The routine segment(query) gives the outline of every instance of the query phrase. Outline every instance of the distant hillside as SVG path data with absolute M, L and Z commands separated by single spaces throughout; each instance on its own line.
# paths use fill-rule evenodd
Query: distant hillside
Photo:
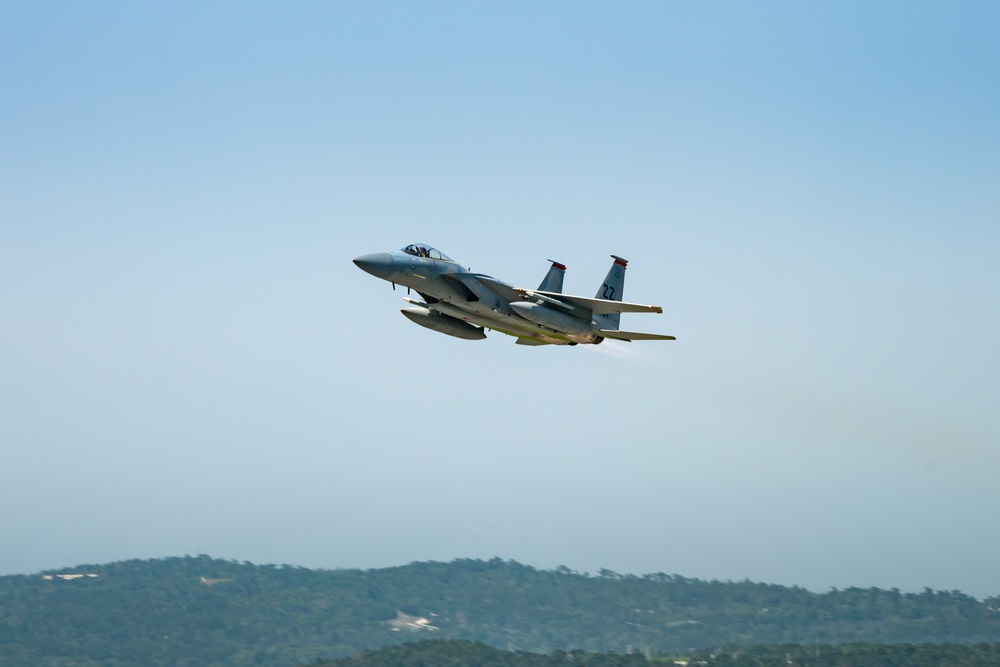
M 261 566 L 200 556 L 77 567 L 41 575 L 0 577 L 0 665 L 201 667 L 211 665 L 287 666 L 354 654 L 361 650 L 426 638 L 450 638 L 484 642 L 499 648 L 546 653 L 556 650 L 685 652 L 693 648 L 751 644 L 946 643 L 1000 642 L 1000 599 L 978 600 L 955 591 L 910 594 L 874 589 L 849 589 L 817 594 L 803 589 L 747 582 L 709 582 L 662 574 L 622 576 L 605 570 L 595 577 L 561 568 L 548 572 L 502 559 L 419 563 L 387 569 L 319 571 L 273 565 Z
M 482 643 L 462 640 L 423 640 L 364 652 L 355 656 L 319 663 L 314 667 L 418 667 L 456 665 L 463 667 L 650 667 L 650 661 L 642 654 L 595 653 L 579 651 L 568 652 L 556 651 L 548 655 L 539 653 L 506 651 Z M 659 661 L 663 667 L 672 667 L 672 662 Z
M 899 645 L 853 644 L 835 647 L 815 645 L 756 646 L 745 650 L 701 651 L 682 658 L 654 655 L 555 651 L 550 654 L 504 651 L 484 644 L 458 640 L 425 640 L 361 653 L 356 656 L 321 663 L 315 667 L 418 667 L 452 665 L 472 667 L 669 667 L 694 664 L 698 667 L 859 667 L 996 667 L 1000 662 L 1000 644 L 958 645 L 907 644 Z

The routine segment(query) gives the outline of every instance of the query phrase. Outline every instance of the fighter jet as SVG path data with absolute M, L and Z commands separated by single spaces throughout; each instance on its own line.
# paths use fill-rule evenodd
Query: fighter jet
M 526 289 L 468 269 L 433 247 L 415 242 L 398 251 L 363 255 L 353 260 L 359 268 L 379 278 L 416 292 L 423 300 L 403 298 L 411 306 L 401 309 L 402 314 L 415 323 L 438 332 L 464 339 L 476 340 L 485 338 L 487 328 L 513 336 L 520 346 L 598 344 L 607 338 L 626 341 L 641 340 L 676 340 L 673 336 L 619 330 L 621 313 L 662 312 L 662 307 L 624 302 L 622 297 L 627 260 L 612 254 L 613 264 L 594 298 L 564 295 L 562 289 L 566 266 L 553 260 L 538 289 Z

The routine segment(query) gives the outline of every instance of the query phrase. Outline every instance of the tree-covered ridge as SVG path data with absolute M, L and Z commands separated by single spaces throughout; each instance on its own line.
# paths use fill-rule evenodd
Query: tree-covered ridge
M 457 665 L 464 667 L 652 667 L 657 667 L 644 656 L 638 654 L 592 653 L 576 650 L 569 652 L 558 650 L 548 655 L 530 652 L 501 650 L 483 643 L 463 640 L 425 640 L 363 652 L 355 656 L 317 663 L 315 667 L 423 667 Z
M 504 651 L 484 644 L 458 640 L 426 640 L 361 653 L 356 656 L 318 663 L 317 667 L 434 667 L 449 665 L 468 667 L 670 667 L 676 664 L 703 667 L 857 667 L 996 667 L 1000 662 L 1000 644 L 958 645 L 908 644 L 896 645 L 852 644 L 834 647 L 790 645 L 774 646 L 759 646 L 699 652 L 682 658 L 674 656 L 554 651 L 550 654 Z
M 968 645 L 950 644 L 900 644 L 884 645 L 864 643 L 855 643 L 838 646 L 808 646 L 794 645 L 772 646 L 755 646 L 722 651 L 700 651 L 691 657 L 689 664 L 705 667 L 831 667 L 997 667 L 1000 663 L 1000 643 Z
M 603 571 L 595 577 L 561 568 L 549 572 L 501 559 L 419 563 L 378 570 L 318 570 L 272 565 L 261 566 L 200 556 L 83 566 L 37 576 L 0 576 L 0 664 L 85 666 L 98 665 L 294 665 L 428 637 L 476 641 L 512 650 L 548 653 L 552 651 L 685 652 L 693 648 L 756 644 L 933 643 L 971 644 L 1000 641 L 1000 599 L 980 601 L 956 591 L 911 593 L 855 588 L 819 594 L 799 588 L 744 582 L 710 582 L 663 574 L 632 576 Z M 59 574 L 94 574 L 98 576 L 61 579 Z
M 444 627 L 503 627 L 504 633 L 467 637 L 498 645 L 508 642 L 522 649 L 579 648 L 596 651 L 629 646 L 679 648 L 727 643 L 744 644 L 803 642 L 842 643 L 861 641 L 888 643 L 923 641 L 968 643 L 997 640 L 1000 616 L 995 599 L 984 603 L 957 591 L 925 591 L 918 594 L 855 588 L 816 594 L 802 588 L 745 582 L 704 581 L 660 573 L 641 576 L 619 575 L 603 569 L 597 578 L 561 568 L 549 572 L 497 559 L 490 561 L 454 561 L 450 563 L 422 563 L 380 571 L 384 594 L 395 597 L 406 593 L 393 587 L 416 575 L 425 583 L 426 593 L 404 599 L 415 613 L 435 612 L 444 617 Z M 562 645 L 546 636 L 546 623 L 559 623 L 561 635 L 570 639 Z

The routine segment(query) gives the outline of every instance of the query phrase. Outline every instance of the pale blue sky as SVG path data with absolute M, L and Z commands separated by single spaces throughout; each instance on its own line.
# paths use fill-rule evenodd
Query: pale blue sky
M 24 3 L 0 8 L 0 507 L 0 573 L 187 553 L 316 567 L 380 567 L 418 560 L 500 556 L 531 564 L 804 585 L 958 589 L 980 596 L 1000 593 L 1000 426 L 994 410 L 1000 390 L 1000 39 L 1000 11 L 994 3 L 295 3 Z M 452 339 L 414 326 L 398 314 L 402 294 L 353 267 L 352 257 L 428 242 L 475 269 L 533 287 L 553 258 L 568 264 L 566 291 L 593 295 L 614 253 L 630 259 L 626 299 L 663 305 L 663 316 L 625 315 L 624 327 L 675 334 L 677 342 L 525 349 L 499 333 L 480 343 Z

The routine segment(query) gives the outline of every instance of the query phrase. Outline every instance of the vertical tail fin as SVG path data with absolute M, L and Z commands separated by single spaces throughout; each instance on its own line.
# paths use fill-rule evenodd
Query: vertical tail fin
M 628 260 L 612 255 L 614 262 L 595 298 L 616 301 L 623 301 L 624 278 Z M 597 314 L 593 319 L 599 328 L 619 330 L 621 313 Z
M 566 266 L 558 262 L 551 260 L 547 260 L 551 262 L 551 267 L 538 288 L 539 291 L 544 291 L 557 293 L 561 293 L 563 288 L 563 282 L 566 269 Z

